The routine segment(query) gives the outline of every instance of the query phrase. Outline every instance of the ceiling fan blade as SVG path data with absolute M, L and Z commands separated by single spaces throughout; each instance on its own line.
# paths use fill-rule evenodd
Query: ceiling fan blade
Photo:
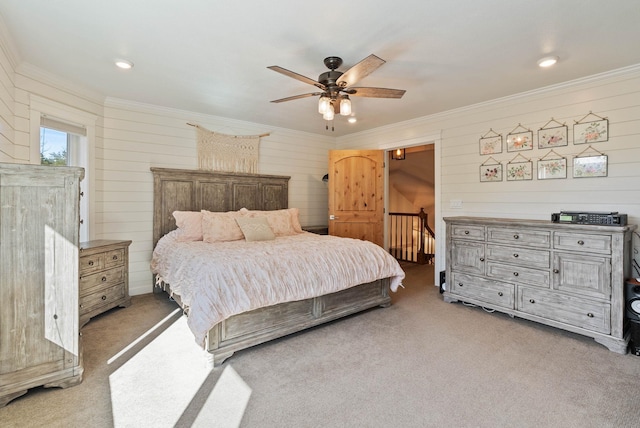
M 322 94 L 322 92 L 317 92 L 313 93 L 310 93 L 293 96 L 275 100 L 270 101 L 273 103 L 277 103 L 289 101 L 314 96 L 318 96 Z
M 368 87 L 352 87 L 343 91 L 350 95 L 355 96 L 365 97 L 382 98 L 402 98 L 406 91 L 405 90 L 384 88 Z
M 313 85 L 323 90 L 327 88 L 323 85 L 315 80 L 283 68 L 278 66 L 270 66 L 266 67 L 272 70 L 280 73 L 284 75 L 295 79 L 308 84 Z
M 349 87 L 370 74 L 386 62 L 386 61 L 372 54 L 355 65 L 342 74 L 336 83 L 341 87 Z

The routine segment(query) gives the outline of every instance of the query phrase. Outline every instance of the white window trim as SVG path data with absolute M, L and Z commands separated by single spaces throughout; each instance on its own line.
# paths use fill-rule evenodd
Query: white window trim
M 87 204 L 87 235 L 89 240 L 95 239 L 95 202 L 94 198 L 95 192 L 95 154 L 96 124 L 98 116 L 36 95 L 30 94 L 30 150 L 29 163 L 39 165 L 41 161 L 40 152 L 40 129 L 41 117 L 46 116 L 86 128 L 86 165 L 84 178 L 87 184 L 84 196 Z

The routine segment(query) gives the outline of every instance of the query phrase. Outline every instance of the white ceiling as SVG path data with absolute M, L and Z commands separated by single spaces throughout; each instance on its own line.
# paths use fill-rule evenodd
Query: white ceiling
M 593 0 L 407 0 L 389 1 L 353 0 L 310 2 L 295 0 L 260 1 L 168 0 L 120 0 L 98 1 L 76 0 L 0 0 L 0 11 L 21 62 L 19 69 L 42 71 L 105 96 L 264 124 L 266 132 L 277 126 L 335 137 L 465 106 L 640 63 L 640 0 L 597 1 Z M 343 57 L 341 72 L 373 53 L 388 62 L 355 85 L 407 89 L 403 99 L 351 98 L 358 123 L 349 125 L 344 117 L 336 117 L 335 132 L 326 131 L 314 97 L 277 104 L 268 101 L 314 91 L 316 88 L 265 68 L 274 64 L 314 79 L 326 70 L 322 60 L 329 55 Z M 535 62 L 544 55 L 558 55 L 561 61 L 551 69 L 539 69 Z M 136 64 L 131 71 L 122 71 L 112 66 L 115 58 L 127 58 Z

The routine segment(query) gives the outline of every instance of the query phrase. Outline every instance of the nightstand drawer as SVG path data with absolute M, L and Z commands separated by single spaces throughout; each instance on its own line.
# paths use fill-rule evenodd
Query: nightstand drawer
M 90 273 L 99 271 L 105 268 L 105 259 L 104 254 L 95 254 L 93 255 L 80 257 L 80 262 L 79 271 L 81 276 Z
M 121 267 L 100 272 L 93 274 L 80 277 L 80 295 L 84 295 L 90 293 L 92 288 L 99 287 L 109 287 L 110 285 L 123 282 L 125 274 L 125 268 Z
M 117 249 L 105 253 L 104 256 L 105 259 L 104 264 L 107 269 L 114 267 L 123 265 L 125 260 L 124 253 L 125 253 L 124 249 Z
M 122 283 L 115 286 L 98 290 L 98 292 L 93 293 L 80 297 L 80 316 L 98 307 L 111 304 L 110 303 L 125 297 L 124 283 Z

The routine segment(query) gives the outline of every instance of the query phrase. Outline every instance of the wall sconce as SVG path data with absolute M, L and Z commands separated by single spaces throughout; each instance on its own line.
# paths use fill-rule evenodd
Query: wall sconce
M 393 150 L 391 157 L 394 160 L 405 160 L 405 149 L 403 148 L 401 149 L 397 149 Z

